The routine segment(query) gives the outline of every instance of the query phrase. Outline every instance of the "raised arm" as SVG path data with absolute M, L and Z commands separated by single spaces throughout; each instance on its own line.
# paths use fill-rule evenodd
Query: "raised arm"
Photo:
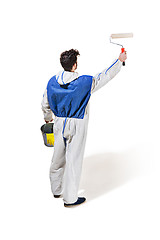
M 121 53 L 118 59 L 114 60 L 112 64 L 107 68 L 105 69 L 101 72 L 97 74 L 93 77 L 92 89 L 92 93 L 93 93 L 98 90 L 105 85 L 112 79 L 114 78 L 121 69 L 122 63 L 124 61 L 127 59 L 126 52 L 122 53 Z

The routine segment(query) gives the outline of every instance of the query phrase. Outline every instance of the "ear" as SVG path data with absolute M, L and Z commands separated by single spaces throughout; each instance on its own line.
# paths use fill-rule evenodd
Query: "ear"
M 75 71 L 77 68 L 77 64 L 76 62 L 73 66 L 71 71 Z

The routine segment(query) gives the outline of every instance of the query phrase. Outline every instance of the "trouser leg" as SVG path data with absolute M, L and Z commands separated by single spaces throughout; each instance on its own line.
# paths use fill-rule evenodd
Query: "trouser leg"
M 77 119 L 79 120 L 73 120 L 76 124 L 76 130 L 74 135 L 70 138 L 69 137 L 67 141 L 66 152 L 66 163 L 64 177 L 64 185 L 63 198 L 65 203 L 73 203 L 77 201 L 78 197 L 78 192 L 81 174 L 83 158 L 84 154 L 86 140 L 88 123 L 88 119 L 82 120 Z
M 65 166 L 65 147 L 64 140 L 62 134 L 63 133 L 55 128 L 54 133 L 55 142 L 54 147 L 54 152 L 50 168 L 50 176 L 51 188 L 53 195 L 60 195 L 62 192 L 63 178 Z

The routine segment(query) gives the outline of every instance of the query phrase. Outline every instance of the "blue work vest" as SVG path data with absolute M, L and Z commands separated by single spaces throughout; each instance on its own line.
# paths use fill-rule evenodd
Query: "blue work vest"
M 84 119 L 85 110 L 91 95 L 92 80 L 93 76 L 83 75 L 69 83 L 62 85 L 60 85 L 57 81 L 56 76 L 53 76 L 49 81 L 47 87 L 47 91 L 48 101 L 51 109 L 55 116 L 59 117 L 74 118 Z

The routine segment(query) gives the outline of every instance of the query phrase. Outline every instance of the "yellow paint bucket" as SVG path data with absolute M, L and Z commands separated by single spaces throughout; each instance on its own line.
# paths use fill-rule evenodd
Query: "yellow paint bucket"
M 41 126 L 42 137 L 43 135 L 44 144 L 48 147 L 54 147 L 54 138 L 53 127 L 54 123 L 48 123 Z

